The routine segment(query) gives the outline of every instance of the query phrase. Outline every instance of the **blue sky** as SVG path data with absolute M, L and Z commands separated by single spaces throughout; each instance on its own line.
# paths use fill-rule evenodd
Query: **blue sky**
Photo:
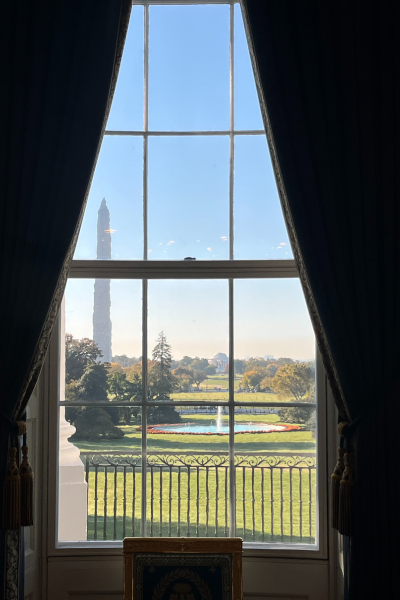
M 198 130 L 216 131 L 229 129 L 229 7 L 225 5 L 150 6 L 149 85 L 149 131 Z M 148 259 L 183 259 L 186 255 L 202 259 L 229 259 L 229 140 L 228 136 L 184 137 L 149 137 L 148 190 Z M 103 142 L 75 255 L 76 259 L 96 259 L 97 212 L 104 196 L 111 214 L 112 259 L 143 259 L 143 140 L 139 136 L 106 136 Z M 235 137 L 234 190 L 234 254 L 239 259 L 293 258 L 277 193 L 265 135 Z M 298 281 L 237 282 L 235 300 L 238 308 L 235 322 L 237 356 L 270 354 L 310 359 L 314 353 L 314 339 Z M 178 358 L 184 354 L 211 355 L 218 351 L 227 351 L 227 282 L 151 282 L 149 286 L 149 348 L 160 329 L 165 329 Z M 134 5 L 116 91 L 107 126 L 110 130 L 143 130 L 143 8 Z M 235 26 L 234 117 L 236 130 L 263 129 L 263 125 L 239 6 L 235 5 Z M 139 282 L 112 282 L 113 352 L 139 355 L 140 351 L 141 311 Z M 92 336 L 93 281 L 70 281 L 67 292 L 67 329 L 77 337 Z

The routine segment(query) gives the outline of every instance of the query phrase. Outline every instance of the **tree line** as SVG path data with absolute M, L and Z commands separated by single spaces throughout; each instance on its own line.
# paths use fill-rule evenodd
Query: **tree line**
M 134 418 L 136 422 L 141 423 L 141 408 L 133 404 L 142 398 L 143 391 L 141 371 L 141 363 L 134 364 L 130 367 L 122 368 L 118 363 L 104 363 L 100 360 L 103 354 L 96 343 L 89 338 L 76 339 L 70 334 L 66 334 L 65 345 L 66 360 L 65 364 L 66 374 L 66 385 L 65 396 L 67 401 L 84 402 L 90 405 L 85 407 L 66 407 L 66 418 L 77 428 L 73 438 L 90 440 L 115 439 L 125 436 L 123 431 L 117 424 L 128 423 Z M 148 400 L 162 403 L 170 399 L 170 395 L 177 388 L 176 378 L 171 371 L 172 361 L 171 349 L 163 332 L 158 335 L 157 343 L 152 352 L 152 360 L 148 362 Z M 149 423 L 177 423 L 182 419 L 173 406 L 161 406 L 149 406 L 147 410 L 147 419 Z M 131 402 L 133 406 L 121 407 L 111 406 L 114 401 L 123 402 Z M 92 402 L 110 402 L 110 406 L 100 407 L 89 407 Z
M 89 338 L 76 339 L 70 334 L 66 334 L 65 344 L 66 352 L 66 400 L 88 403 L 88 407 L 66 407 L 66 418 L 76 426 L 75 439 L 99 440 L 123 437 L 124 433 L 118 425 L 122 423 L 141 422 L 141 407 L 134 404 L 142 398 L 142 359 L 124 355 L 114 356 L 111 363 L 100 362 L 103 355 L 97 344 Z M 162 406 L 164 402 L 170 400 L 172 393 L 190 391 L 195 386 L 200 389 L 200 384 L 216 373 L 216 368 L 204 358 L 184 356 L 181 360 L 175 361 L 165 335 L 161 331 L 148 363 L 148 400 L 159 402 L 159 406 L 149 406 L 147 412 L 148 423 L 177 423 L 182 419 L 173 406 Z M 299 363 L 289 358 L 266 359 L 255 357 L 244 360 L 234 360 L 235 375 L 241 377 L 238 393 L 251 391 L 277 394 L 280 399 L 315 403 L 315 366 L 313 362 Z M 310 407 L 289 407 L 280 409 L 279 416 L 283 422 L 306 423 L 310 429 L 315 429 L 315 410 Z M 108 407 L 90 407 L 91 402 L 110 402 Z M 112 405 L 114 401 L 132 403 L 132 406 L 118 407 Z

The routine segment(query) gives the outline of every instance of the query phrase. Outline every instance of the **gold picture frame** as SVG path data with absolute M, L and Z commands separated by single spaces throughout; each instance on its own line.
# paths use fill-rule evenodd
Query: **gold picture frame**
M 123 542 L 124 566 L 124 600 L 194 600 L 199 597 L 203 600 L 242 600 L 242 538 L 156 538 L 125 538 Z

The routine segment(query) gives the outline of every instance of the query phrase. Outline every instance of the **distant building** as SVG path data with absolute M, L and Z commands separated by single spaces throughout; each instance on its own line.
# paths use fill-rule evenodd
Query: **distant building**
M 275 358 L 274 355 L 266 355 L 263 357 L 265 361 L 273 359 Z
M 215 353 L 209 360 L 208 358 L 208 363 L 211 365 L 215 366 L 217 371 L 220 372 L 224 372 L 226 367 L 229 363 L 229 361 L 228 356 L 224 353 Z

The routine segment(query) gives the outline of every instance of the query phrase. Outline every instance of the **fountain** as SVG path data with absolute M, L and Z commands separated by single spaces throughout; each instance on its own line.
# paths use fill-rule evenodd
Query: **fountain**
M 217 432 L 221 432 L 222 428 L 222 406 L 218 406 L 217 413 L 217 418 L 216 422 L 217 426 Z

